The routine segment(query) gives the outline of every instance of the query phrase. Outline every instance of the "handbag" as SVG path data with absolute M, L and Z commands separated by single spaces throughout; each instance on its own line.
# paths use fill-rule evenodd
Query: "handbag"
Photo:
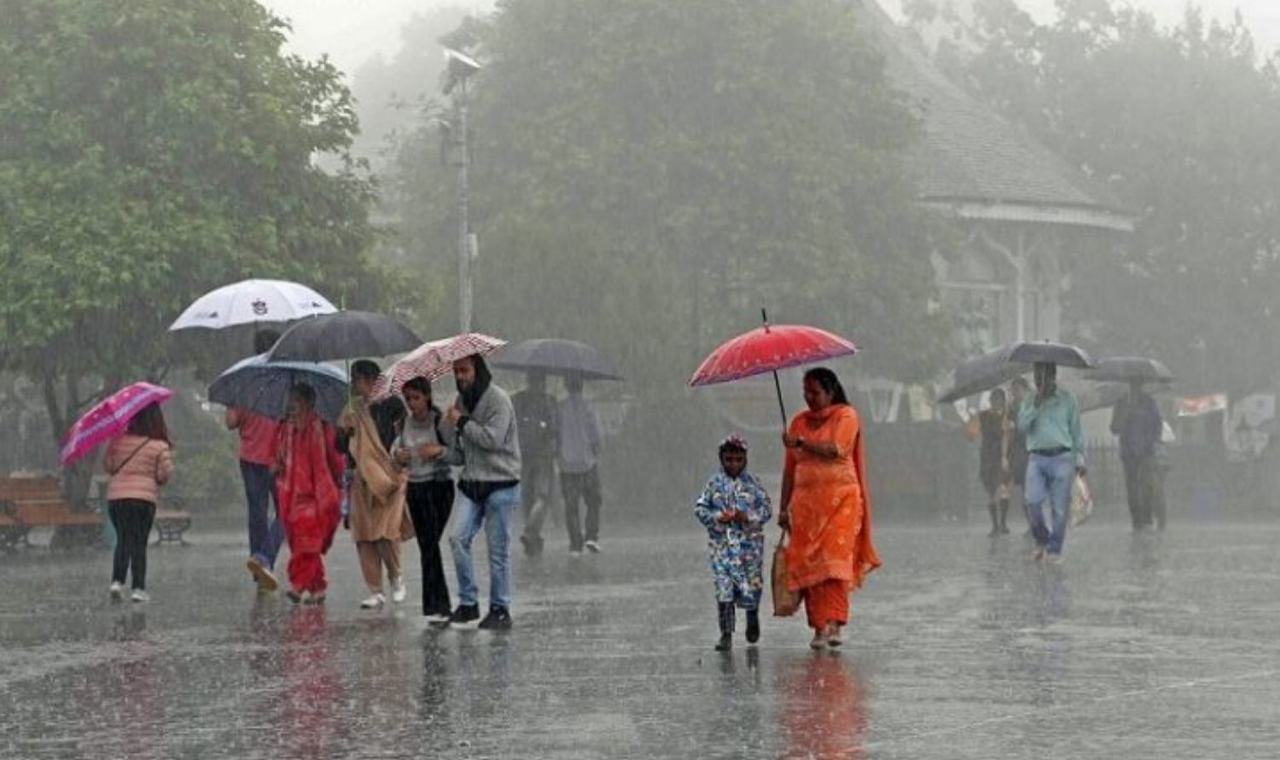
M 787 617 L 795 614 L 799 609 L 801 602 L 801 593 L 789 590 L 787 580 L 787 570 L 786 549 L 788 541 L 789 531 L 784 529 L 781 538 L 774 550 L 771 572 L 771 585 L 775 617 Z

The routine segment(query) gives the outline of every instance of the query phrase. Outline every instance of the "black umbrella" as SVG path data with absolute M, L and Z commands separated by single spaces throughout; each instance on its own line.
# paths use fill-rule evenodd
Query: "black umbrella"
M 1129 387 L 1127 383 L 1113 382 L 1104 382 L 1076 394 L 1079 411 L 1083 413 L 1104 408 L 1113 407 L 1129 394 Z M 1154 389 L 1155 393 L 1165 392 L 1171 389 L 1165 384 Z
M 532 339 L 502 350 L 490 362 L 494 367 L 527 372 L 538 372 L 560 376 L 577 375 L 587 380 L 622 380 L 613 363 L 596 349 L 584 343 L 561 339 Z
M 1111 357 L 1099 361 L 1093 369 L 1086 374 L 1086 378 L 1092 380 L 1128 383 L 1133 381 L 1146 382 L 1170 382 L 1175 378 L 1164 364 L 1156 360 L 1143 357 Z
M 987 352 L 969 360 L 955 370 L 952 382 L 939 399 L 939 403 L 951 403 L 1000 386 L 1030 371 L 1030 365 L 1010 362 L 1008 357 L 1009 347 L 1001 347 Z
M 388 355 L 406 352 L 418 347 L 423 341 L 408 328 L 396 320 L 378 313 L 361 311 L 343 311 L 332 314 L 314 317 L 297 323 L 285 332 L 267 355 L 269 361 L 326 361 Z
M 1030 371 L 1035 363 L 1049 363 L 1072 367 L 1085 368 L 1092 366 L 1090 358 L 1082 349 L 1070 345 L 1044 341 L 1040 342 L 1018 342 L 994 349 L 971 359 L 955 370 L 953 382 L 939 398 L 940 403 L 950 403 L 1000 386 Z

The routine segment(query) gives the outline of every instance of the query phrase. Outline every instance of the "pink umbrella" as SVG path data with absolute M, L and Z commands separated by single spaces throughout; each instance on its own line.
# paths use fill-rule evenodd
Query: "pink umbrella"
M 375 390 L 375 397 L 382 398 L 399 392 L 404 383 L 415 377 L 424 377 L 432 381 L 452 372 L 453 361 L 472 355 L 488 355 L 507 343 L 503 340 L 479 333 L 466 333 L 454 337 L 425 343 L 390 366 L 383 374 Z
M 137 382 L 119 391 L 95 405 L 74 424 L 68 432 L 60 456 L 60 463 L 65 466 L 83 457 L 103 442 L 122 435 L 127 429 L 130 421 L 145 408 L 154 403 L 161 403 L 173 397 L 173 391 L 158 385 L 146 382 Z

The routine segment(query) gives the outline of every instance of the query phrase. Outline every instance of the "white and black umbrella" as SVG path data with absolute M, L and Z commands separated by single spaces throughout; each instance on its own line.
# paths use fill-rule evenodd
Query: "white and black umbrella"
M 169 330 L 204 329 L 217 330 L 244 325 L 258 325 L 285 323 L 338 311 L 334 305 L 313 289 L 297 283 L 279 280 L 250 279 L 218 288 L 198 298 L 170 325 Z

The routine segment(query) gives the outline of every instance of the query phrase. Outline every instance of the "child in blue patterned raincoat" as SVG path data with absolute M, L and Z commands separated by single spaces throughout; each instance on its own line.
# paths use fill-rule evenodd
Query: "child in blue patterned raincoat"
M 695 505 L 694 514 L 708 531 L 709 560 L 714 575 L 719 616 L 720 638 L 715 648 L 718 652 L 731 649 L 737 607 L 743 608 L 747 615 L 747 641 L 753 644 L 758 641 L 760 633 L 758 610 L 764 584 L 764 526 L 772 517 L 770 496 L 756 478 L 747 471 L 747 443 L 741 436 L 732 435 L 719 445 L 720 471 L 710 479 Z

